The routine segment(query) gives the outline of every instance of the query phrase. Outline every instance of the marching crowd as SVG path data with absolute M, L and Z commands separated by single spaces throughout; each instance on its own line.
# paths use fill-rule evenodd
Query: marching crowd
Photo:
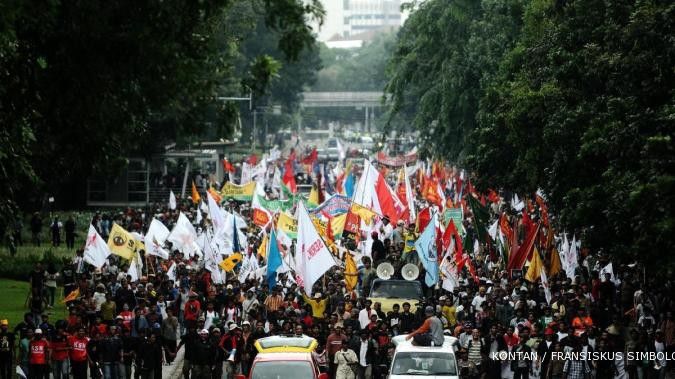
M 457 338 L 458 371 L 462 378 L 665 378 L 673 364 L 660 355 L 653 359 L 628 359 L 626 354 L 605 355 L 611 359 L 552 359 L 552 352 L 659 352 L 672 354 L 675 347 L 675 323 L 673 319 L 672 282 L 644 274 L 639 265 L 617 265 L 611 273 L 600 270 L 610 262 L 608 256 L 582 251 L 573 278 L 561 270 L 548 278 L 548 287 L 505 269 L 503 258 L 486 244 L 468 253 L 473 265 L 457 273 L 457 281 L 450 286 L 427 286 L 423 266 L 419 276 L 426 297 L 417 304 L 402 302 L 385 311 L 380 303 L 368 300 L 370 284 L 377 276 L 378 263 L 391 262 L 398 277 L 403 263 L 419 261 L 408 245 L 423 233 L 418 226 L 399 219 L 394 226 L 384 217 L 371 232 L 372 246 L 360 258 L 356 288 L 347 290 L 345 268 L 336 265 L 315 283 L 311 296 L 287 273 L 279 274 L 275 286 L 268 286 L 266 276 L 243 278 L 230 274 L 217 284 L 199 260 L 174 249 L 167 260 L 152 256 L 142 256 L 147 263 L 137 279 L 128 274 L 128 262 L 113 254 L 101 270 L 84 262 L 82 249 L 60 271 L 38 264 L 30 275 L 33 303 L 21 322 L 10 326 L 7 320 L 0 321 L 0 379 L 13 377 L 16 366 L 29 378 L 104 378 L 108 379 L 161 378 L 163 365 L 172 365 L 179 349 L 184 349 L 182 372 L 185 379 L 231 378 L 236 374 L 248 375 L 257 352 L 253 343 L 261 337 L 277 335 L 308 335 L 319 341 L 314 355 L 321 368 L 333 378 L 385 378 L 393 351 L 392 337 L 407 334 L 418 344 L 429 344 L 447 334 Z M 206 228 L 209 221 L 205 214 L 198 225 L 194 216 L 200 210 L 184 198 L 175 211 L 159 205 L 153 215 L 132 209 L 115 214 L 97 214 L 91 222 L 105 239 L 113 222 L 132 232 L 143 233 L 154 216 L 170 227 L 177 219 L 179 210 L 191 215 L 196 227 Z M 226 206 L 247 221 L 247 255 L 256 256 L 261 240 L 259 229 L 252 224 L 250 210 L 226 199 Z M 55 294 L 49 289 L 57 279 L 63 287 L 68 314 L 55 320 L 48 314 Z M 537 352 L 537 358 L 505 360 L 494 359 L 499 352 Z M 475 233 L 472 210 L 467 206 L 462 223 L 468 234 Z M 488 208 L 494 220 L 509 204 L 502 201 Z M 341 244 L 349 250 L 357 250 L 356 243 L 345 240 Z M 427 205 L 421 195 L 417 198 L 417 210 Z M 166 273 L 175 264 L 175 277 Z M 296 254 L 295 246 L 289 246 L 289 254 Z

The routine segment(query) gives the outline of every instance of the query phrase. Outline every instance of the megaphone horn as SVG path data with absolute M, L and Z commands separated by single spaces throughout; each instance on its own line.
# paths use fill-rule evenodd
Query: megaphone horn
M 412 263 L 408 263 L 402 267 L 401 272 L 402 276 L 404 279 L 409 281 L 416 280 L 419 275 L 419 270 L 418 266 Z
M 383 262 L 377 266 L 376 273 L 379 279 L 386 280 L 391 278 L 394 273 L 394 268 L 392 264 L 388 262 Z

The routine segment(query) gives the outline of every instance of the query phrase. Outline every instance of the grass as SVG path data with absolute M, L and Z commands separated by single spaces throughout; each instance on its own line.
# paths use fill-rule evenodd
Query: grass
M 26 297 L 29 290 L 29 283 L 27 282 L 4 279 L 0 279 L 0 319 L 9 319 L 10 330 L 18 323 L 22 321 L 24 313 L 29 310 L 25 307 Z M 65 319 L 67 315 L 65 305 L 60 302 L 63 298 L 62 287 L 57 288 L 56 300 L 53 308 L 46 311 L 50 316 L 50 323 L 54 323 L 57 319 Z

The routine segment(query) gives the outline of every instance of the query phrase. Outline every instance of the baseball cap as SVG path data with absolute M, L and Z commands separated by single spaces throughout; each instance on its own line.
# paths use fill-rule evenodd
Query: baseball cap
M 42 334 L 42 330 L 40 328 L 36 328 L 38 329 L 35 329 L 34 333 L 37 334 Z
M 4 320 L 0 320 L 0 325 L 3 326 L 8 326 L 9 324 L 7 319 L 2 319 Z
M 233 285 L 232 284 L 228 284 L 226 287 L 226 289 L 233 289 Z
M 425 314 L 434 314 L 434 308 L 431 306 L 426 306 L 425 309 Z
M 208 330 L 207 329 L 203 329 L 198 333 L 201 334 L 209 334 Z
M 233 323 L 229 325 L 229 330 L 232 331 L 239 328 L 239 326 L 235 323 Z

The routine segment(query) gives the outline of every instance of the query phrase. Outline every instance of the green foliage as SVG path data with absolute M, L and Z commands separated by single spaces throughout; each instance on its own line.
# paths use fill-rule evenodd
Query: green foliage
M 459 161 L 475 171 L 479 186 L 498 186 L 529 194 L 541 188 L 547 196 L 560 228 L 582 235 L 584 243 L 593 250 L 603 249 L 627 261 L 637 259 L 661 269 L 672 263 L 658 258 L 674 244 L 673 193 L 675 164 L 673 140 L 675 113 L 673 94 L 675 84 L 674 3 L 659 1 L 629 1 L 574 0 L 565 2 L 545 0 L 485 0 L 481 2 L 456 2 L 448 8 L 443 1 L 430 0 L 422 4 L 404 26 L 391 67 L 392 76 L 387 88 L 396 112 L 411 108 L 415 113 L 415 125 L 442 156 Z
M 92 0 L 75 2 L 59 0 L 43 3 L 10 0 L 0 3 L 0 122 L 3 126 L 0 136 L 0 200 L 0 225 L 12 217 L 18 200 L 25 207 L 38 208 L 47 195 L 54 195 L 62 208 L 79 206 L 89 175 L 117 174 L 129 155 L 148 156 L 168 141 L 191 140 L 205 131 L 207 125 L 214 125 L 220 137 L 227 137 L 237 119 L 236 107 L 216 101 L 217 96 L 240 95 L 243 91 L 241 84 L 247 73 L 237 70 L 243 65 L 279 71 L 273 60 L 241 54 L 242 42 L 262 18 L 262 25 L 270 30 L 279 51 L 290 60 L 296 60 L 307 47 L 314 45 L 314 38 L 304 20 L 323 17 L 323 10 L 316 0 L 306 5 L 298 0 L 271 1 L 261 0 L 225 0 L 140 2 L 131 0 L 111 1 Z M 264 93 L 268 82 L 254 84 Z

